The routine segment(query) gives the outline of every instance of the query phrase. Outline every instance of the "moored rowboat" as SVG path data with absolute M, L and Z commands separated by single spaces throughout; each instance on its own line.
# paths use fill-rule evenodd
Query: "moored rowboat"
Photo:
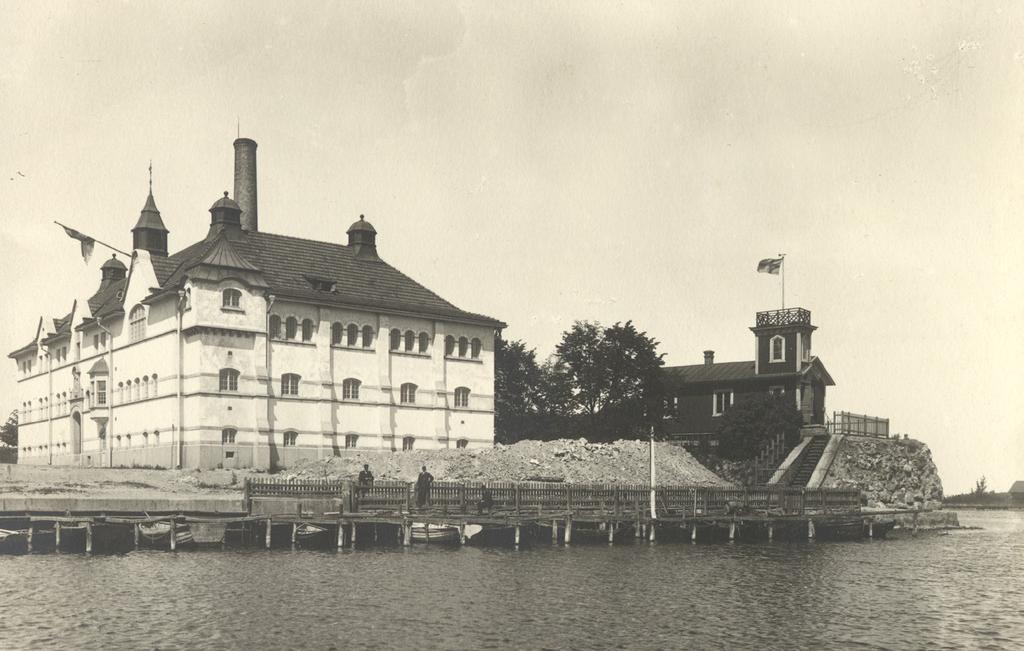
M 158 522 L 139 524 L 140 542 L 145 542 L 153 546 L 169 546 L 171 527 L 169 522 L 162 521 Z M 178 546 L 194 543 L 194 539 L 192 533 L 188 524 L 181 523 L 175 525 L 175 544 Z

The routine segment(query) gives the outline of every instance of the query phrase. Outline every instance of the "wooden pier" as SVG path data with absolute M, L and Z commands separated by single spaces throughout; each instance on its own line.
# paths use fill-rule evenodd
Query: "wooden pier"
M 0 513 L 0 529 L 15 532 L 0 544 L 0 551 L 120 552 L 146 546 L 175 550 L 200 543 L 236 546 L 348 548 L 378 545 L 410 546 L 417 538 L 428 543 L 442 537 L 466 545 L 473 530 L 472 544 L 522 545 L 675 541 L 686 543 L 869 538 L 883 536 L 892 525 L 886 513 L 861 513 L 859 490 L 778 487 L 732 488 L 697 486 L 665 486 L 654 489 L 654 513 L 649 485 L 561 484 L 530 482 L 434 482 L 426 503 L 418 506 L 412 484 L 384 480 L 365 487 L 348 481 L 281 481 L 268 478 L 246 481 L 243 512 L 209 513 L 177 509 L 165 512 L 36 512 Z

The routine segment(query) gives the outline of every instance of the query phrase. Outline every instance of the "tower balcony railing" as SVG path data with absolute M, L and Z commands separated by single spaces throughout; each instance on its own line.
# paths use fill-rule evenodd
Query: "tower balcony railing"
M 796 307 L 777 310 L 756 312 L 756 327 L 784 326 L 793 325 L 811 325 L 811 312 L 803 308 Z

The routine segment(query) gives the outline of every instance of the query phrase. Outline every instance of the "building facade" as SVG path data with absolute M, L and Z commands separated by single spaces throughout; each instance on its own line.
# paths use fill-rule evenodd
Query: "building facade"
M 732 406 L 754 395 L 774 394 L 791 396 L 806 425 L 825 425 L 825 388 L 835 384 L 819 358 L 811 353 L 812 335 L 816 327 L 811 324 L 811 312 L 802 308 L 757 312 L 755 324 L 751 329 L 755 337 L 755 359 L 750 361 L 715 363 L 713 350 L 704 351 L 704 364 L 663 368 L 667 400 L 666 413 L 662 428 L 663 434 L 687 445 L 707 449 L 716 447 L 720 417 Z
M 493 444 L 494 336 L 506 325 L 493 318 L 461 310 L 389 265 L 378 256 L 375 227 L 361 217 L 347 230 L 347 242 L 321 242 L 262 232 L 258 228 L 255 142 L 241 137 L 235 143 L 235 202 L 225 194 L 210 209 L 210 226 L 206 238 L 168 256 L 168 234 L 151 192 L 133 230 L 133 254 L 127 266 L 114 256 L 102 265 L 100 286 L 92 296 L 72 301 L 70 312 L 62 318 L 39 318 L 31 343 L 9 354 L 18 367 L 19 463 L 60 465 L 271 468 L 354 449 L 398 450 L 489 446 Z

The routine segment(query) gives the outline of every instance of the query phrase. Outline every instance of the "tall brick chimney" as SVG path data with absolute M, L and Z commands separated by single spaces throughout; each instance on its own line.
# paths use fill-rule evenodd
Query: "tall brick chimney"
M 714 350 L 705 350 L 703 354 L 704 354 L 704 361 L 705 365 L 714 365 Z
M 235 158 L 234 165 L 234 199 L 242 209 L 241 218 L 241 225 L 243 230 L 252 231 L 258 231 L 257 189 L 256 141 L 246 138 L 239 138 L 234 141 Z

